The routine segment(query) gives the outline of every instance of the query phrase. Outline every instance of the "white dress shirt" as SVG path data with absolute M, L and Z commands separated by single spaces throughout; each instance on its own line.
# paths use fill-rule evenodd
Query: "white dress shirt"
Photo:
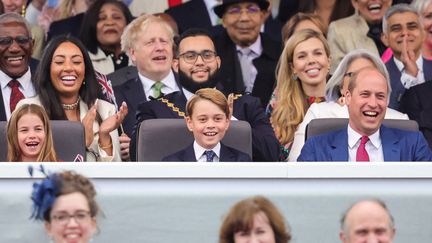
M 164 85 L 162 88 L 161 92 L 165 95 L 180 90 L 175 80 L 175 77 L 171 69 L 169 73 L 169 74 L 161 80 L 160 80 Z M 153 86 L 156 81 L 148 78 L 144 76 L 140 73 L 138 73 L 139 78 L 144 88 L 144 91 L 146 95 L 146 100 L 149 101 L 149 97 L 154 95 L 153 94 Z
M 12 78 L 2 71 L 0 71 L 0 82 L 1 90 L 3 98 L 3 102 L 5 110 L 6 115 L 6 119 L 9 120 L 11 115 L 10 106 L 10 98 L 12 90 L 8 85 L 8 84 L 12 79 Z M 25 74 L 16 80 L 18 80 L 20 84 L 19 89 L 23 94 L 25 98 L 29 98 L 34 96 L 36 95 L 35 90 L 33 84 L 31 80 L 31 76 L 30 67 Z
M 194 140 L 193 146 L 195 154 L 195 159 L 196 157 L 197 162 L 207 162 L 207 159 L 205 154 L 203 153 L 208 150 L 212 150 L 216 155 L 213 159 L 213 162 L 219 162 L 220 160 L 220 147 L 221 149 L 220 141 L 214 148 L 210 149 L 206 149 L 201 146 L 195 141 Z
M 413 76 L 405 72 L 405 68 L 403 63 L 395 58 L 394 56 L 393 59 L 398 69 L 401 73 L 401 82 L 403 86 L 407 89 L 411 87 L 425 82 L 424 74 L 423 69 L 423 59 L 421 55 L 420 55 L 416 62 L 418 68 L 418 72 L 416 77 Z
M 380 135 L 380 130 L 378 129 L 375 133 L 369 136 L 368 135 L 369 139 L 365 145 L 365 148 L 369 156 L 369 162 L 383 162 L 384 160 L 382 145 Z M 355 131 L 348 125 L 347 131 L 348 133 L 348 143 L 349 161 L 356 162 L 356 157 L 358 147 L 359 149 L 360 142 L 362 135 L 361 135 Z

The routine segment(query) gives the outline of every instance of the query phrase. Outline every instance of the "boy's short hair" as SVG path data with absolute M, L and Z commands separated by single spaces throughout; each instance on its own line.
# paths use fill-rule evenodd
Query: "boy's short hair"
M 220 108 L 225 114 L 227 118 L 228 118 L 230 114 L 229 107 L 227 99 L 223 93 L 216 89 L 212 88 L 204 88 L 199 90 L 198 90 L 187 103 L 186 108 L 186 115 L 190 117 L 192 114 L 196 103 L 200 100 L 207 100 L 211 102 Z

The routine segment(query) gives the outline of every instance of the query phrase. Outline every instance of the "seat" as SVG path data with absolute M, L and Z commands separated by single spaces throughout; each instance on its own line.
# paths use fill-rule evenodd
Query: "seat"
M 348 125 L 348 118 L 321 118 L 317 119 L 314 119 L 307 125 L 305 135 L 305 141 L 310 137 L 316 136 L 324 133 L 338 130 L 342 129 Z M 384 119 L 382 125 L 392 128 L 396 128 L 404 130 L 414 131 L 418 131 L 419 129 L 417 122 L 413 120 L 388 119 L 387 119 Z
M 152 119 L 148 120 L 144 120 L 139 126 L 137 136 L 137 147 L 136 151 L 137 161 L 161 161 L 163 157 L 167 156 L 183 149 L 192 144 L 194 140 L 193 135 L 188 129 L 183 119 Z M 231 121 L 230 127 L 221 142 L 226 145 L 248 154 L 252 157 L 252 141 L 251 128 L 248 122 L 244 121 Z
M 82 155 L 85 162 L 86 149 L 84 129 L 83 125 L 79 122 L 60 120 L 52 120 L 51 124 L 53 135 L 53 140 L 58 159 L 62 161 L 75 161 L 78 155 Z M 0 121 L 0 161 L 7 161 L 7 121 Z

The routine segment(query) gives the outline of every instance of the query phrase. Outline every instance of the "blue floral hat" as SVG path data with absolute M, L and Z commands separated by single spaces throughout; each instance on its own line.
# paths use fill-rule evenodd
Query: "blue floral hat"
M 54 173 L 47 173 L 42 165 L 40 165 L 39 170 L 47 177 L 39 183 L 34 182 L 33 187 L 33 191 L 31 196 L 32 202 L 33 200 L 31 219 L 44 221 L 44 215 L 53 205 L 61 187 L 61 181 L 58 174 Z M 28 169 L 30 175 L 33 176 L 34 169 L 30 165 Z

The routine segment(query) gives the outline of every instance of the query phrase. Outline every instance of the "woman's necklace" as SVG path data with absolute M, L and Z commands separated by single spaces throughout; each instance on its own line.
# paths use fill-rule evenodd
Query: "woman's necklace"
M 77 108 L 80 101 L 80 97 L 78 97 L 77 101 L 75 103 L 69 104 L 63 104 L 62 102 L 62 106 L 64 110 L 75 110 Z

